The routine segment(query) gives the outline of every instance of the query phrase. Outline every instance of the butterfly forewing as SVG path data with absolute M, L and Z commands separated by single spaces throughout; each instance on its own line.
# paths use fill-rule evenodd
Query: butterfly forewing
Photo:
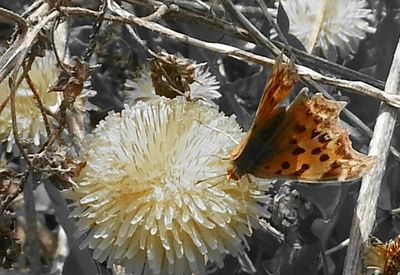
M 264 89 L 252 126 L 241 142 L 231 151 L 231 157 L 233 161 L 233 170 L 227 172 L 234 178 L 239 175 L 245 174 L 254 164 L 254 155 L 261 144 L 265 143 L 265 139 L 270 136 L 276 127 L 275 123 L 280 121 L 281 117 L 284 112 L 284 108 L 276 107 L 289 93 L 298 79 L 298 76 L 294 67 L 294 64 L 284 64 L 280 58 L 275 63 L 268 81 Z
M 310 98 L 305 92 L 301 92 L 291 105 L 287 109 L 285 117 L 277 127 L 276 133 L 263 145 L 269 149 L 262 148 L 261 151 L 269 151 L 265 154 L 260 154 L 256 164 L 249 172 L 257 177 L 295 179 L 307 182 L 342 181 L 349 181 L 360 177 L 370 168 L 373 162 L 372 158 L 356 152 L 352 147 L 346 130 L 340 127 L 338 115 L 345 104 L 341 102 L 326 100 L 320 93 Z

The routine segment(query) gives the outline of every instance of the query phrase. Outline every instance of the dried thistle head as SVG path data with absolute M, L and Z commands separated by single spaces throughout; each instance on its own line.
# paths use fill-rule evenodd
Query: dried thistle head
M 173 98 L 179 95 L 182 95 L 188 97 L 190 92 L 190 84 L 194 83 L 195 73 L 195 64 L 190 60 L 185 58 L 181 58 L 163 51 L 155 55 L 151 58 L 149 69 L 154 88 L 157 95 Z
M 72 187 L 74 185 L 73 178 L 79 176 L 80 172 L 85 166 L 87 162 L 78 160 L 67 154 L 68 147 L 64 146 L 60 146 L 56 144 L 52 144 L 54 145 L 46 147 L 46 149 L 39 153 L 31 156 L 31 161 L 33 166 L 39 171 L 40 171 L 43 178 L 53 178 L 59 189 L 63 189 Z
M 196 100 L 201 99 L 209 105 L 216 106 L 213 100 L 222 96 L 218 91 L 219 87 L 219 83 L 215 76 L 210 72 L 205 62 L 198 64 L 191 60 L 175 57 L 173 56 L 168 58 L 164 58 L 164 61 L 154 59 L 150 64 L 144 66 L 132 74 L 135 79 L 126 81 L 126 89 L 122 92 L 126 103 L 132 106 L 139 101 L 146 101 L 156 99 L 160 96 L 164 96 L 170 98 L 174 98 L 178 96 L 183 96 L 189 100 Z M 173 80 L 162 75 L 165 71 L 160 64 L 167 63 L 171 70 L 178 76 L 174 78 L 179 84 L 172 84 L 179 86 L 180 91 L 169 84 L 173 82 Z M 171 69 L 175 66 L 178 66 L 174 69 Z M 167 61 L 172 59 L 175 61 Z M 149 67 L 153 66 L 153 70 Z
M 370 270 L 376 270 L 383 274 L 387 275 L 398 274 L 400 271 L 400 234 L 393 239 L 385 243 L 381 242 L 378 238 L 371 237 L 366 247 L 364 257 L 364 265 L 365 269 Z

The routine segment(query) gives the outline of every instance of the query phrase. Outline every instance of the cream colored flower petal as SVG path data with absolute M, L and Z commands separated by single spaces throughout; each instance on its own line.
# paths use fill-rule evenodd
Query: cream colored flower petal
M 25 80 L 18 89 L 15 94 L 17 121 L 20 136 L 22 140 L 28 140 L 33 141 L 34 145 L 39 145 L 40 141 L 40 137 L 46 135 L 45 126 L 41 112 L 37 106 L 32 92 Z M 48 51 L 44 57 L 36 57 L 29 74 L 39 94 L 44 105 L 50 109 L 54 109 L 58 107 L 61 101 L 59 93 L 48 92 L 48 87 L 56 81 L 58 74 L 55 58 L 52 52 Z M 10 104 L 8 104 L 0 115 L 0 140 L 7 142 L 7 151 L 10 152 L 14 144 L 14 138 L 12 133 L 11 114 Z M 5 80 L 0 85 L 0 103 L 9 95 L 9 88 Z
M 368 8 L 368 3 L 364 0 L 333 0 L 329 1 L 323 0 L 281 0 L 280 2 L 287 14 L 290 22 L 290 27 L 289 32 L 296 36 L 306 47 L 309 46 L 310 40 L 313 33 L 317 27 L 318 33 L 315 45 L 307 50 L 311 51 L 315 47 L 320 48 L 323 54 L 327 56 L 330 48 L 337 47 L 337 50 L 341 57 L 345 57 L 356 52 L 359 42 L 366 37 L 367 33 L 371 33 L 375 32 L 375 28 L 370 25 L 373 20 L 372 10 Z
M 235 145 L 228 135 L 240 140 L 242 132 L 233 117 L 226 117 L 215 109 L 200 102 L 188 102 L 182 99 L 173 99 L 159 98 L 146 103 L 140 102 L 132 107 L 127 106 L 121 113 L 111 113 L 98 126 L 92 135 L 88 137 L 84 147 L 84 154 L 87 164 L 79 178 L 75 179 L 78 187 L 65 192 L 66 197 L 72 199 L 76 206 L 71 215 L 78 219 L 77 224 L 79 235 L 85 234 L 86 238 L 81 246 L 93 248 L 93 256 L 99 261 L 107 261 L 107 266 L 122 265 L 127 273 L 144 274 L 200 274 L 204 272 L 207 261 L 223 266 L 223 259 L 226 254 L 239 255 L 244 249 L 243 240 L 252 233 L 250 227 L 258 227 L 258 219 L 265 212 L 259 204 L 267 200 L 263 191 L 268 189 L 268 184 L 243 177 L 240 182 L 226 180 L 227 161 L 220 156 L 226 156 Z M 210 127 L 221 129 L 225 134 L 214 130 Z

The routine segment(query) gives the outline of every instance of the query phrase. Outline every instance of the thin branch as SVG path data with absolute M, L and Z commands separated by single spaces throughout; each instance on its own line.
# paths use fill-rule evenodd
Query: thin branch
M 347 239 L 343 241 L 334 247 L 330 248 L 329 250 L 325 251 L 325 255 L 328 256 L 347 247 L 349 243 L 349 239 Z
M 246 18 L 238 9 L 232 2 L 231 0 L 220 0 L 227 9 L 230 13 L 231 12 L 235 19 L 247 30 L 248 30 L 251 35 L 255 37 L 256 40 L 263 44 L 266 48 L 272 52 L 277 56 L 281 54 L 281 50 L 279 49 L 268 39 Z M 288 61 L 287 58 L 284 58 L 285 61 Z
M 16 91 L 19 86 L 30 68 L 33 61 L 33 59 L 26 68 L 25 66 L 25 68 L 23 74 L 19 77 L 17 79 L 17 75 L 18 71 L 16 69 L 13 73 L 13 76 L 9 78 L 10 96 L 10 104 L 12 124 L 12 131 L 15 143 L 17 146 L 23 158 L 29 167 L 31 167 L 31 162 L 21 143 L 19 135 L 17 118 L 16 113 L 16 106 L 15 95 Z
M 50 136 L 51 133 L 49 124 L 46 111 L 44 108 L 43 102 L 41 100 L 39 93 L 34 85 L 34 84 L 31 78 L 30 77 L 29 73 L 27 73 L 25 78 L 30 88 L 34 95 L 34 98 L 42 115 L 43 120 L 44 122 L 47 135 L 48 136 Z
M 29 14 L 31 13 L 40 6 L 41 6 L 43 2 L 42 0 L 38 0 L 33 3 L 27 8 L 24 11 L 21 15 L 21 16 L 25 17 Z
M 285 45 L 289 45 L 288 41 L 287 40 L 276 21 L 273 18 L 267 6 L 263 0 L 257 0 L 257 2 L 261 9 L 264 15 L 268 22 L 273 28 L 276 31 L 279 38 Z
M 219 4 L 205 5 L 193 0 L 175 0 L 167 2 L 177 5 L 180 9 L 184 9 L 188 11 L 199 11 L 205 13 L 209 16 L 211 11 L 216 14 L 221 15 L 225 14 L 225 8 Z M 250 16 L 254 18 L 263 17 L 263 13 L 256 7 L 247 5 L 236 5 L 237 10 L 246 16 Z M 125 2 L 146 7 L 152 6 L 156 8 L 168 1 L 147 0 L 122 0 Z M 269 9 L 272 11 L 274 9 Z
M 384 102 L 393 107 L 400 108 L 400 96 L 396 94 L 390 94 L 379 89 L 375 87 L 365 83 L 361 81 L 354 81 L 339 79 L 323 75 L 319 73 L 304 66 L 296 66 L 298 70 L 299 76 L 305 79 L 311 79 L 321 83 L 335 86 L 346 89 L 351 90 L 359 94 L 369 96 Z
M 387 160 L 390 144 L 394 130 L 398 110 L 383 103 L 382 102 L 376 122 L 372 139 L 370 145 L 369 155 L 376 156 L 377 160 L 375 165 L 367 175 L 363 179 L 353 219 L 350 235 L 350 241 L 344 267 L 344 275 L 360 274 L 362 267 L 362 261 L 365 243 L 368 239 L 372 231 L 375 220 L 377 201 L 382 181 L 385 173 Z M 385 91 L 389 94 L 400 94 L 400 40 L 399 40 L 386 84 Z
M 15 21 L 19 27 L 23 32 L 27 30 L 28 24 L 27 22 L 23 17 L 16 13 L 7 9 L 0 7 L 0 16 Z
M 149 49 L 147 46 L 145 41 L 140 38 L 140 37 L 131 26 L 127 24 L 125 26 L 128 31 L 132 36 L 135 41 L 143 48 L 146 52 L 150 50 Z
M 226 44 L 206 42 L 172 30 L 156 23 L 143 20 L 129 13 L 121 8 L 111 0 L 107 0 L 111 11 L 133 24 L 138 25 L 156 32 L 178 41 L 194 45 L 200 47 L 241 60 L 248 61 L 264 65 L 272 66 L 275 62 L 274 60 L 260 55 L 254 54 Z M 331 77 L 325 76 L 313 70 L 306 67 L 297 65 L 296 66 L 300 76 L 305 79 L 309 79 L 326 84 L 334 85 L 338 87 L 349 89 L 360 94 L 369 96 L 381 100 L 394 107 L 400 107 L 400 96 L 386 93 L 377 88 L 360 81 L 353 81 L 338 79 Z
M 28 52 L 35 43 L 33 43 L 42 28 L 50 21 L 59 15 L 59 11 L 52 11 L 51 13 L 41 18 L 35 26 L 27 29 L 27 31 L 22 33 L 18 37 L 14 42 L 6 51 L 0 58 L 0 82 L 2 82 L 12 70 L 20 68 L 25 57 Z M 33 19 L 39 14 L 44 12 L 48 6 L 47 4 L 43 4 L 32 16 Z
M 0 116 L 2 112 L 6 106 L 10 99 L 10 92 L 5 98 L 1 104 L 0 105 Z
M 96 45 L 98 33 L 99 32 L 106 13 L 107 7 L 107 2 L 106 0 L 102 0 L 99 9 L 98 15 L 93 25 L 91 34 L 89 44 L 83 56 L 83 59 L 85 62 L 89 62 L 92 55 L 93 55 Z
M 153 13 L 147 16 L 142 18 L 143 20 L 152 21 L 156 21 L 160 19 L 162 17 L 169 11 L 169 8 L 166 4 L 162 5 Z M 175 5 L 176 9 L 178 8 Z

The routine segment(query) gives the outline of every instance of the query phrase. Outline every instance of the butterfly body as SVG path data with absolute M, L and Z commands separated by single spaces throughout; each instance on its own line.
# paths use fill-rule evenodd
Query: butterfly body
M 294 101 L 286 108 L 277 105 L 286 97 L 298 79 L 297 72 L 292 64 L 284 64 L 278 60 L 272 71 L 270 78 L 265 89 L 252 126 L 242 141 L 231 153 L 231 167 L 228 171 L 228 177 L 235 180 L 245 174 L 251 174 L 257 177 L 273 179 L 277 178 L 307 182 L 347 181 L 359 178 L 369 170 L 373 163 L 373 159 L 356 151 L 352 147 L 347 131 L 340 126 L 339 119 L 339 114 L 344 107 L 345 103 L 325 99 L 320 93 L 310 97 L 305 89 L 301 91 Z

